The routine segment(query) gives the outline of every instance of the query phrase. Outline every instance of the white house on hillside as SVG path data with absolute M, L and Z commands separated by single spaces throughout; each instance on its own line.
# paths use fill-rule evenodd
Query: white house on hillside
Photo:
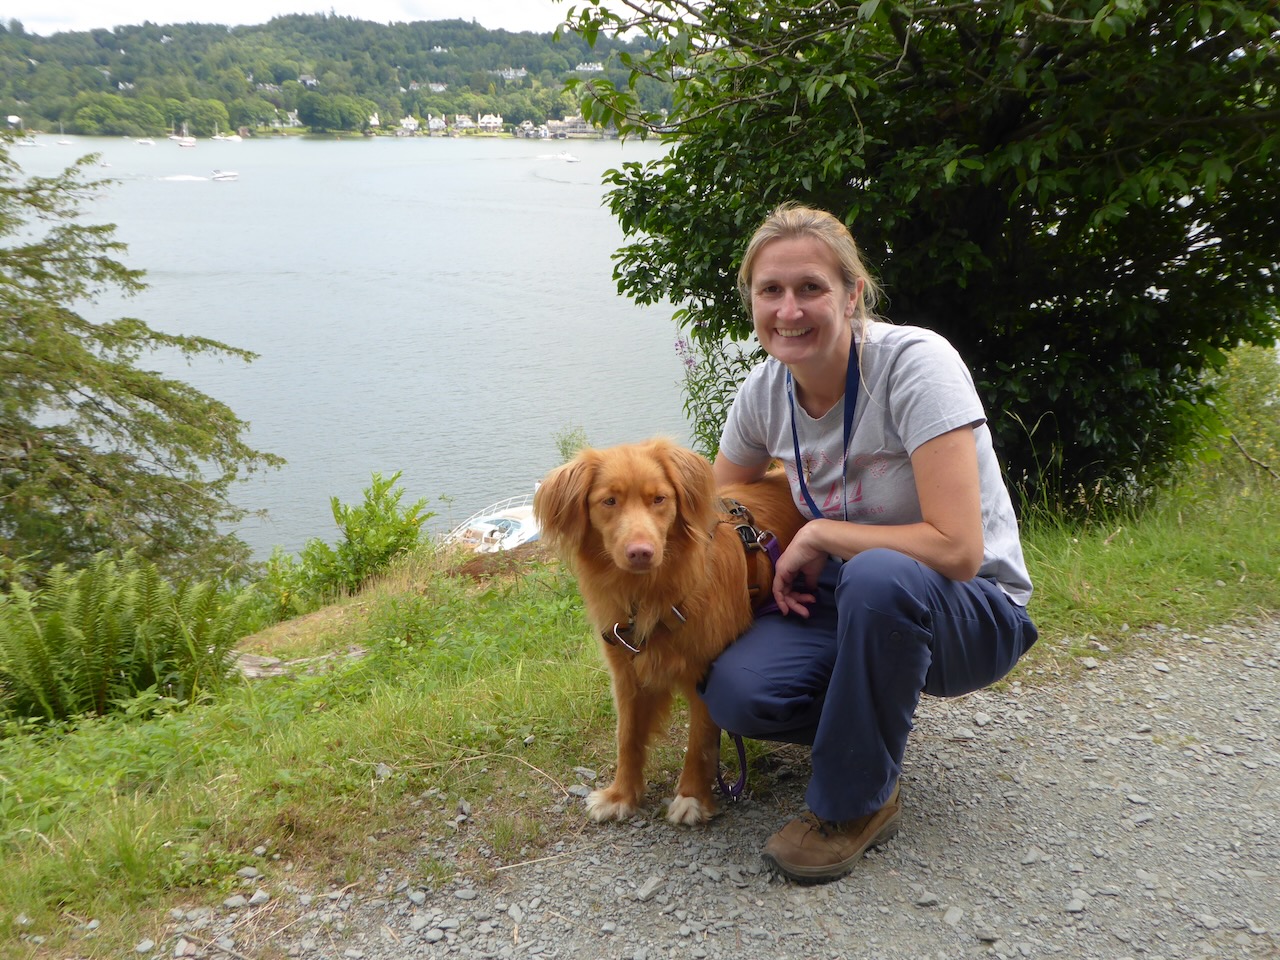
M 477 118 L 477 125 L 482 132 L 487 132 L 492 133 L 501 131 L 503 127 L 503 119 L 501 115 L 485 114 Z

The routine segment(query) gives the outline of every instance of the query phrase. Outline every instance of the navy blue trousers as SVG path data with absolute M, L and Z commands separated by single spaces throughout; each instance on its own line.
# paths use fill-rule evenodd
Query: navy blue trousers
M 1025 609 L 1009 599 L 994 582 L 981 578 L 959 583 L 896 551 L 875 548 L 844 562 L 830 561 L 820 577 L 817 605 L 810 608 L 810 618 L 767 614 L 714 661 L 700 691 L 714 721 L 724 729 L 749 738 L 812 745 L 812 775 L 806 797 L 809 808 L 822 819 L 843 822 L 878 810 L 888 799 L 899 776 L 913 717 L 922 692 L 941 697 L 961 696 L 1005 676 L 1039 636 Z

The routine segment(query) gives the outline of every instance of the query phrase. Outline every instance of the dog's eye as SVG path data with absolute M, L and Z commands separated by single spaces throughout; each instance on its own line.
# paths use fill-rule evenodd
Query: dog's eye
M 616 506 L 616 498 L 612 497 L 607 497 L 601 502 L 605 506 Z
M 659 495 L 654 497 L 653 501 L 654 505 L 662 504 L 666 500 L 666 496 Z

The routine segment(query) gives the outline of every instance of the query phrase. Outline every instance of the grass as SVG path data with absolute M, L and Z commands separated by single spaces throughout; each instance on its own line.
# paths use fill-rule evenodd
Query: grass
M 608 681 L 570 577 L 539 555 L 495 559 L 507 569 L 459 567 L 459 560 L 423 550 L 352 600 L 247 639 L 241 649 L 290 660 L 363 649 L 362 658 L 333 657 L 321 670 L 243 684 L 219 701 L 179 710 L 148 700 L 127 714 L 51 731 L 10 727 L 0 742 L 0 951 L 5 957 L 117 957 L 146 937 L 163 944 L 168 909 L 216 904 L 239 888 L 235 870 L 252 864 L 276 884 L 369 890 L 388 861 L 402 859 L 409 882 L 438 888 L 460 872 L 483 880 L 505 864 L 544 856 L 545 847 L 585 826 L 579 807 L 564 800 L 579 765 L 607 774 L 612 760 L 612 714 Z M 1143 512 L 1111 514 L 1076 523 L 1034 510 L 1025 523 L 1025 549 L 1037 590 L 1032 609 L 1043 636 L 1016 674 L 1025 682 L 1070 672 L 1080 652 L 1134 653 L 1141 628 L 1158 622 L 1187 630 L 1276 612 L 1280 598 L 1280 485 L 1265 478 L 1258 484 L 1227 481 L 1185 483 Z M 656 755 L 653 776 L 669 788 L 678 773 L 679 747 L 672 737 Z M 269 921 L 277 929 L 288 922 L 283 903 Z

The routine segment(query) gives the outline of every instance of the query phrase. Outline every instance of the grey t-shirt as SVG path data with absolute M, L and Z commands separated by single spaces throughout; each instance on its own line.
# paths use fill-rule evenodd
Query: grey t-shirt
M 922 518 L 910 456 L 924 442 L 963 426 L 973 426 L 977 445 L 985 556 L 978 575 L 995 580 L 1016 603 L 1027 604 L 1033 588 L 1024 562 L 1015 513 L 993 448 L 986 417 L 971 376 L 955 349 L 939 334 L 923 328 L 872 321 L 865 332 L 860 361 L 861 381 L 846 468 L 843 472 L 843 400 L 816 421 L 796 402 L 794 416 L 806 486 L 825 517 L 862 523 L 892 525 L 919 522 Z M 733 402 L 721 438 L 720 450 L 731 462 L 748 467 L 775 458 L 786 468 L 795 501 L 803 514 L 811 515 L 798 486 L 785 367 L 772 357 L 750 371 Z

